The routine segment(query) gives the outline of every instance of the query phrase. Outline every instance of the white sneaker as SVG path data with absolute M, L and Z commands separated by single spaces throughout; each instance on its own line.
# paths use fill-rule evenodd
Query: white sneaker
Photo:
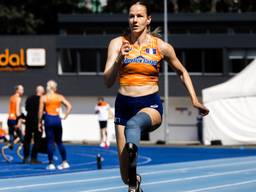
M 112 144 L 108 141 L 106 141 L 106 147 L 110 147 L 110 144 Z
M 48 170 L 55 170 L 56 168 L 57 167 L 53 164 L 49 164 L 46 168 Z
M 66 162 L 64 162 L 57 166 L 57 167 L 59 170 L 66 169 L 70 168 L 70 165 Z
M 102 144 L 101 142 L 99 146 L 101 147 L 105 147 L 105 142 L 102 142 Z

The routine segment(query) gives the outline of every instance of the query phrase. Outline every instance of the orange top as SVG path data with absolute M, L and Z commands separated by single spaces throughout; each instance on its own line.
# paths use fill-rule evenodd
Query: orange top
M 6 135 L 6 131 L 4 129 L 0 128 L 0 137 L 2 137 Z
M 164 56 L 160 54 L 160 53 L 157 47 L 157 38 L 152 36 L 151 37 L 151 42 L 147 45 L 140 47 L 137 45 L 132 45 L 131 43 L 131 49 L 128 54 L 124 59 L 122 62 L 122 67 L 121 67 L 119 79 L 120 85 L 129 86 L 145 85 L 149 85 L 150 84 L 155 85 L 158 83 L 158 79 L 160 66 L 160 62 Z
M 16 114 L 17 110 L 17 101 L 19 97 L 19 96 L 15 94 L 16 95 L 12 95 L 10 98 L 9 103 L 9 114 L 8 119 L 12 120 L 16 120 L 17 116 Z
M 97 105 L 100 106 L 107 106 L 108 104 L 108 103 L 104 101 L 100 101 L 100 103 L 99 101 Z
M 62 102 L 61 95 L 54 93 L 55 94 L 47 95 L 46 96 L 45 107 L 45 111 L 50 115 L 59 115 L 60 110 L 61 106 L 61 100 Z

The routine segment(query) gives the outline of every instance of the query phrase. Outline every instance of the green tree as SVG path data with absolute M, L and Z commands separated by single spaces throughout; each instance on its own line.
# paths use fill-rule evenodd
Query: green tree
M 59 13 L 72 13 L 80 11 L 78 7 L 79 0 L 22 0 L 24 1 L 16 0 L 0 0 L 0 21 L 1 23 L 0 34 L 57 34 L 59 29 L 58 28 L 58 19 L 57 17 Z
M 24 7 L 16 7 L 12 6 L 8 7 L 6 6 L 0 5 L 0 21 L 1 23 L 0 34 L 27 34 L 27 33 L 31 34 L 35 34 L 36 32 L 36 27 L 43 23 L 42 22 L 41 20 L 35 18 L 33 14 L 26 11 Z

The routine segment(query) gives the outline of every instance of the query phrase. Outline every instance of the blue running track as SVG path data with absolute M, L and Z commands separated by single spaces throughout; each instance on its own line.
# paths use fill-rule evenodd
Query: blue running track
M 143 180 L 142 185 L 144 192 L 149 192 L 153 191 L 162 192 L 199 192 L 204 191 L 217 192 L 239 192 L 256 192 L 256 150 L 252 148 L 246 148 L 242 147 L 238 148 L 186 147 L 145 147 L 140 148 L 139 167 L 138 171 L 142 176 Z M 39 191 L 84 192 L 97 192 L 103 191 L 116 192 L 127 191 L 127 187 L 121 181 L 118 166 L 116 146 L 105 149 L 95 146 L 66 145 L 69 160 L 71 168 L 67 170 L 59 170 L 51 171 L 45 170 L 47 163 L 47 154 L 40 154 L 39 159 L 44 163 L 38 165 L 22 164 L 16 155 L 15 150 L 7 152 L 12 160 L 9 164 L 1 158 L 0 159 L 0 191 L 8 192 L 31 191 L 35 192 Z M 96 169 L 96 154 L 101 154 L 104 159 L 102 171 Z M 60 163 L 60 157 L 56 152 L 55 156 L 56 164 Z

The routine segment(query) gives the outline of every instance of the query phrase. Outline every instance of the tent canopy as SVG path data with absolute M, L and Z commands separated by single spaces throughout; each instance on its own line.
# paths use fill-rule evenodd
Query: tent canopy
M 253 60 L 247 67 L 238 74 L 226 82 L 222 83 L 218 85 L 207 88 L 203 90 L 203 99 L 205 103 L 210 102 L 221 99 L 230 98 L 244 97 L 251 96 L 256 96 L 256 60 Z
M 210 110 L 209 115 L 205 117 L 203 122 L 204 126 L 204 144 L 211 144 L 211 140 L 221 140 L 224 145 L 249 144 L 256 144 L 256 60 L 254 60 L 243 70 L 238 74 L 229 80 L 223 83 L 203 90 L 203 99 L 204 103 Z

